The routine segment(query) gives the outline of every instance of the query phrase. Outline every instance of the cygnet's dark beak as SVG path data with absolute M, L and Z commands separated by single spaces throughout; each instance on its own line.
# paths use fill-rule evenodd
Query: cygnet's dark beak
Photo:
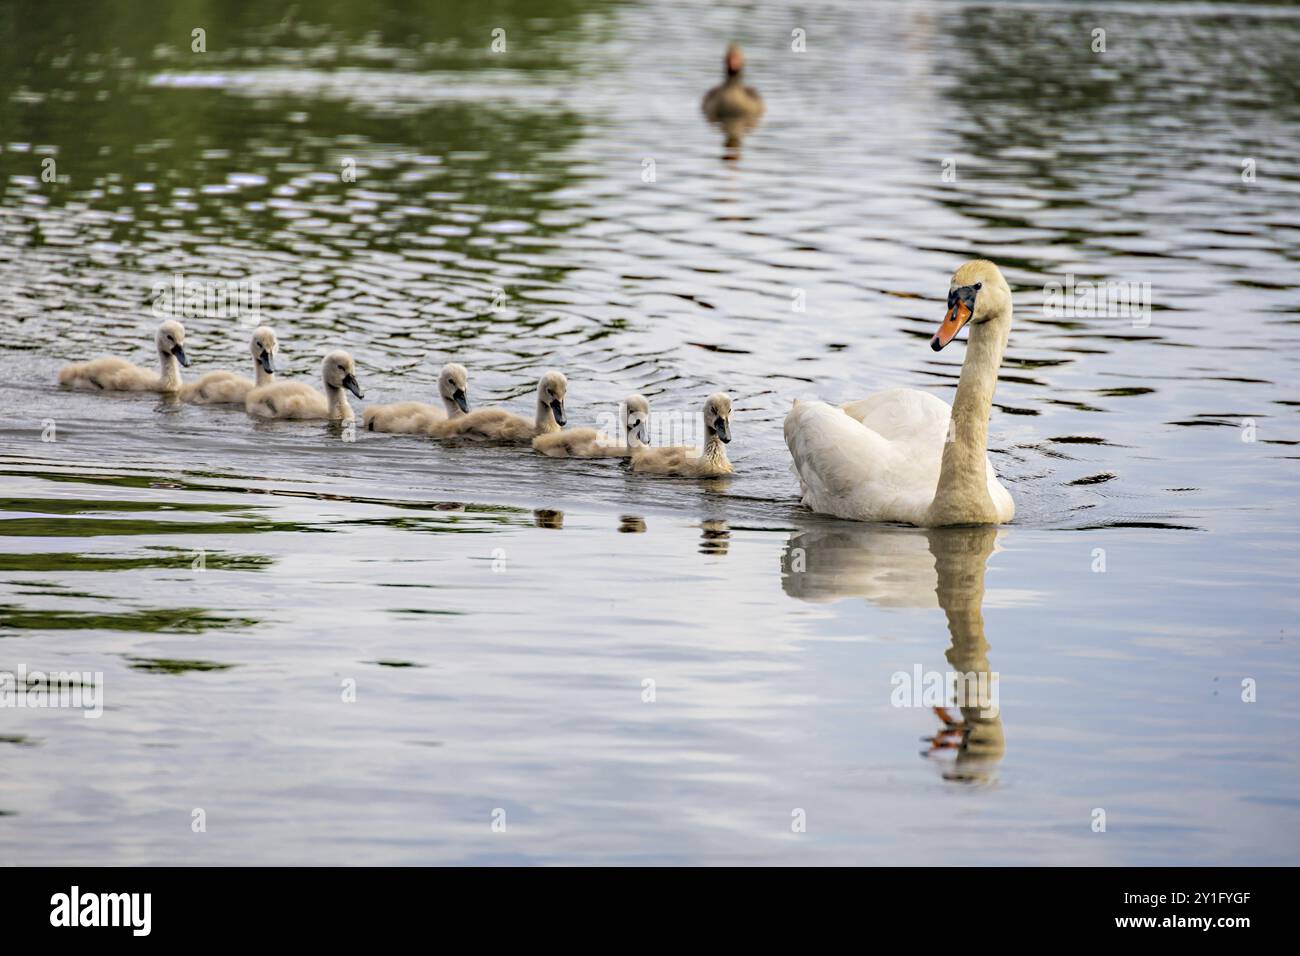
M 729 424 L 726 419 L 720 418 L 716 421 L 714 427 L 715 433 L 722 442 L 729 443 L 731 439 Z
M 365 398 L 354 374 L 348 373 L 343 380 L 343 386 L 355 395 L 359 399 Z
M 462 413 L 469 413 L 469 407 L 465 391 L 461 389 L 457 389 L 452 398 Z
M 558 399 L 553 399 L 550 403 L 550 407 L 557 424 L 562 427 L 566 424 L 566 419 L 562 401 Z
M 190 362 L 181 344 L 175 344 L 171 350 L 171 354 L 176 357 L 182 366 L 189 367 Z
M 264 349 L 259 356 L 259 362 L 263 370 L 269 374 L 273 374 L 275 370 L 272 357 L 270 352 Z

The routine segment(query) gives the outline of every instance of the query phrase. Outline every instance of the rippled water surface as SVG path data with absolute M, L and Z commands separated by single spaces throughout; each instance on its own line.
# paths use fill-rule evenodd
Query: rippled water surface
M 688 3 L 178 3 L 4 4 L 0 17 L 0 612 L 0 670 L 100 672 L 103 717 L 68 709 L 0 709 L 0 859 L 7 863 L 729 863 L 1300 863 L 1300 759 L 1291 745 L 1300 699 L 1295 623 L 1300 439 L 1300 9 L 1236 4 Z M 432 397 L 439 364 L 453 358 L 470 367 L 472 401 L 527 407 L 541 369 L 565 370 L 573 423 L 594 422 L 630 390 L 688 417 L 717 388 L 735 397 L 733 479 L 704 483 L 630 475 L 618 461 L 560 462 L 514 448 L 435 443 L 303 423 L 253 424 L 242 411 L 61 391 L 62 363 L 107 352 L 149 362 L 158 288 L 187 282 L 257 281 L 259 320 L 277 328 L 284 374 L 314 380 L 324 349 L 350 349 L 368 402 Z M 900 384 L 952 397 L 963 349 L 928 350 L 953 267 L 976 254 L 997 260 L 1015 290 L 1016 315 L 992 418 L 990 455 L 1019 504 L 1008 527 L 927 532 L 825 520 L 800 508 L 780 423 L 794 397 L 847 400 Z M 697 105 L 732 37 L 742 42 L 768 115 L 737 148 L 701 120 Z M 967 735 L 946 737 L 927 700 L 896 700 L 895 673 L 998 674 L 998 714 L 962 710 Z M 1051 315 L 1043 287 L 1068 277 L 1150 285 L 1150 319 Z M 193 374 L 247 363 L 248 317 L 185 315 Z

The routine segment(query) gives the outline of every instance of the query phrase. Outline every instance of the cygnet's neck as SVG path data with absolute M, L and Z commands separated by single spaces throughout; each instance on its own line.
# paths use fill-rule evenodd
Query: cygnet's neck
M 538 395 L 535 422 L 536 429 L 539 434 L 552 433 L 560 431 L 562 427 L 556 422 L 551 406 Z
M 179 360 L 169 351 L 163 351 L 159 350 L 160 370 L 160 391 L 169 392 L 179 391 L 182 384 Z
M 346 395 L 345 389 L 340 386 L 336 387 L 326 384 L 325 389 L 328 401 L 330 420 L 351 420 L 354 416 Z
M 255 382 L 257 386 L 262 386 L 270 384 L 274 382 L 274 374 L 265 370 L 260 360 L 254 357 L 255 375 Z
M 448 419 L 454 419 L 464 414 L 459 405 L 453 398 L 441 393 L 441 397 Z
M 721 440 L 713 431 L 709 430 L 701 455 L 702 460 L 722 466 L 729 466 L 729 460 L 726 454 L 725 444 Z

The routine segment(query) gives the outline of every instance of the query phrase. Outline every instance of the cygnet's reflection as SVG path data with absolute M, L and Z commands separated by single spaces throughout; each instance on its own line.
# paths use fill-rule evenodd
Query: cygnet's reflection
M 620 521 L 618 529 L 619 533 L 645 533 L 647 529 L 645 520 L 642 516 L 628 515 L 622 515 L 619 520 Z
M 564 523 L 564 511 L 552 509 L 535 509 L 533 513 L 535 526 L 539 528 L 558 530 L 563 529 Z
M 982 613 L 985 571 L 999 531 L 995 526 L 960 527 L 926 530 L 840 524 L 791 533 L 783 559 L 783 587 L 788 595 L 819 604 L 858 596 L 883 607 L 942 607 L 947 619 L 950 641 L 945 657 L 956 674 L 969 675 L 974 686 L 994 689 L 997 678 L 990 667 Z M 1006 749 L 1000 709 L 970 697 L 959 702 L 960 719 L 949 716 L 945 707 L 934 708 L 944 724 L 932 739 L 926 756 L 955 749 L 957 758 L 943 770 L 946 779 L 967 782 L 989 782 Z
M 701 541 L 699 550 L 702 554 L 722 556 L 729 552 L 730 532 L 727 524 L 724 520 L 711 519 L 701 522 Z

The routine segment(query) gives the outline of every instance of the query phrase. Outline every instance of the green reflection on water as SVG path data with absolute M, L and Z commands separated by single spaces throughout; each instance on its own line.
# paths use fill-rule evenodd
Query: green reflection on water
M 98 499 L 52 498 L 0 498 L 0 511 L 33 512 L 45 514 L 82 514 L 100 512 L 126 512 L 177 511 L 219 513 L 226 514 L 249 510 L 244 505 L 237 509 L 227 504 L 199 503 L 186 503 L 183 508 L 173 502 L 151 501 L 110 501 Z
M 151 673 L 177 675 L 193 672 L 212 672 L 228 670 L 237 665 L 194 659 L 153 658 L 128 656 L 127 660 L 131 662 L 129 666 L 133 670 Z
M 295 522 L 274 521 L 239 522 L 233 521 L 198 522 L 180 521 L 154 521 L 133 519 L 43 518 L 0 519 L 0 536 L 21 537 L 77 537 L 159 535 L 217 535 L 273 532 L 328 533 L 332 528 Z
M 191 607 L 141 610 L 117 613 L 27 609 L 13 605 L 0 605 L 0 632 L 8 630 L 104 630 L 130 632 L 198 634 L 212 629 L 252 627 L 260 622 L 255 618 L 218 616 L 204 609 Z
M 21 554 L 17 553 L 0 553 L 0 571 L 48 572 L 65 571 L 124 571 L 148 568 L 165 569 L 193 568 L 194 552 L 168 548 L 154 548 L 155 554 L 138 557 L 119 557 L 67 552 Z M 216 551 L 205 551 L 204 566 L 207 570 L 225 570 L 254 571 L 263 570 L 274 564 L 274 559 L 268 556 L 253 554 L 232 554 Z
M 359 185 L 396 195 L 401 206 L 423 207 L 431 187 L 463 204 L 509 210 L 538 238 L 568 230 L 546 214 L 572 212 L 554 193 L 575 178 L 564 150 L 580 136 L 582 117 L 552 101 L 534 106 L 505 94 L 464 100 L 425 80 L 438 72 L 484 78 L 528 74 L 530 88 L 546 88 L 544 76 L 576 71 L 584 66 L 559 39 L 593 29 L 591 0 L 499 0 L 491 3 L 401 2 L 325 2 L 293 15 L 289 4 L 179 1 L 161 7 L 120 0 L 86 6 L 17 2 L 0 7 L 0 68 L 12 87 L 34 91 L 34 97 L 0 97 L 0 126 L 7 140 L 33 143 L 57 159 L 61 180 L 45 184 L 52 205 L 83 199 L 95 187 L 122 182 L 126 189 L 89 196 L 90 208 L 132 212 L 112 226 L 113 241 L 133 241 L 154 230 L 161 200 L 168 216 L 196 233 L 209 218 L 229 219 L 231 196 L 196 192 L 184 206 L 169 204 L 171 189 L 224 183 L 232 173 L 268 172 L 268 182 L 241 190 L 232 232 L 251 236 L 266 250 L 293 251 L 302 237 L 289 231 L 266 201 L 281 182 L 276 164 L 337 173 L 344 154 L 357 161 Z M 224 88 L 149 82 L 160 74 L 250 75 L 282 70 L 279 81 L 263 95 L 235 94 Z M 393 94 L 411 99 L 396 110 L 366 103 L 366 71 L 405 72 L 419 88 L 398 84 Z M 399 230 L 353 228 L 368 250 L 409 250 L 409 232 L 423 231 L 428 221 L 418 217 Z M 30 152 L 0 151 L 0 201 L 10 188 L 10 178 L 40 175 L 40 164 Z M 469 258 L 490 258 L 475 229 L 442 233 L 436 245 Z M 439 168 L 435 179 L 394 175 L 418 154 L 444 156 L 457 153 L 456 164 Z M 493 29 L 506 29 L 508 55 L 490 53 Z M 191 31 L 201 24 L 207 32 L 205 53 L 191 52 Z M 340 181 L 301 194 L 343 196 L 347 187 Z M 566 269 L 539 267 L 538 278 L 554 282 Z M 33 246 L 45 243 L 39 227 L 31 224 L 26 240 Z M 526 184 L 496 174 L 503 171 L 527 171 Z M 136 182 L 153 183 L 157 191 L 135 192 Z M 317 83 L 334 84 L 335 95 L 322 95 Z

